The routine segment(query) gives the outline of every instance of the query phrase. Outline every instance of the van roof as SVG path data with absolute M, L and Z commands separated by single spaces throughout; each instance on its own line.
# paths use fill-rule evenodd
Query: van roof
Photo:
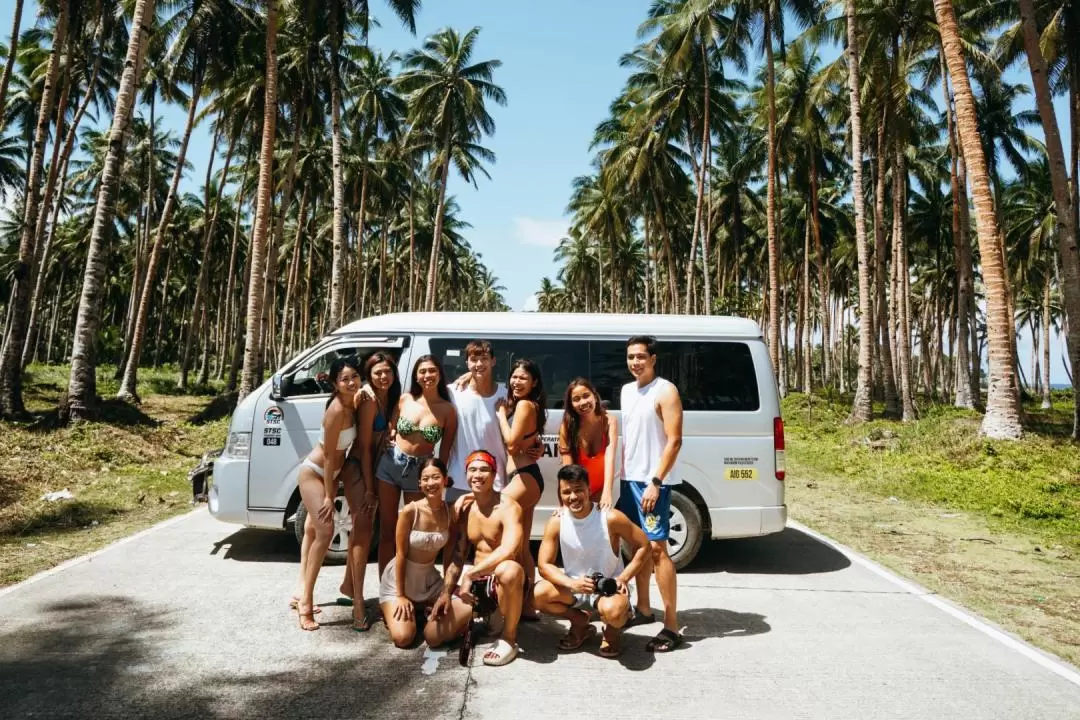
M 503 334 L 600 335 L 627 337 L 637 334 L 650 334 L 662 336 L 687 336 L 761 338 L 763 333 L 755 321 L 727 316 L 712 316 L 512 312 L 491 313 L 473 312 L 414 312 L 373 316 L 352 322 L 335 331 L 334 335 L 368 332 L 388 333 L 413 332 L 436 334 L 463 333 L 484 337 Z

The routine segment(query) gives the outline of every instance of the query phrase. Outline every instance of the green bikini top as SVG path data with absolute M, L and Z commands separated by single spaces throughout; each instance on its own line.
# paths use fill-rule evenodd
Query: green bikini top
M 398 434 L 407 436 L 415 433 L 419 433 L 425 441 L 433 445 L 438 443 L 442 437 L 443 433 L 442 427 L 436 424 L 420 427 L 413 422 L 401 416 L 398 420 L 396 427 Z

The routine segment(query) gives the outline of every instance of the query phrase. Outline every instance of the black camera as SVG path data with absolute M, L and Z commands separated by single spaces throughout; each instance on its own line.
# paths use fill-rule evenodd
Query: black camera
M 486 577 L 472 580 L 470 587 L 470 592 L 474 598 L 474 611 L 476 615 L 485 616 L 494 613 L 498 608 L 495 580 L 494 576 L 484 576 Z
M 595 593 L 601 596 L 607 597 L 617 594 L 619 590 L 617 581 L 613 578 L 604 576 L 603 573 L 595 572 L 586 576 L 594 582 L 595 589 Z

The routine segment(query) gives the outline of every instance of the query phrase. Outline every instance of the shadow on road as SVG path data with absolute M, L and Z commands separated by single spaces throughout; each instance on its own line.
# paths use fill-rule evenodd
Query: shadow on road
M 745 574 L 786 575 L 797 575 L 827 573 L 842 570 L 850 566 L 848 558 L 831 547 L 798 530 L 789 527 L 780 533 L 754 538 L 711 541 L 703 545 L 698 557 L 679 574 L 722 572 Z
M 214 556 L 221 555 L 226 559 L 242 562 L 272 562 L 299 563 L 299 547 L 295 538 L 291 533 L 266 529 L 244 528 L 213 544 L 210 555 Z
M 152 717 L 158 720 L 205 718 L 458 716 L 463 675 L 452 672 L 424 683 L 424 692 L 418 693 L 417 653 L 396 651 L 387 643 L 374 643 L 347 653 L 325 652 L 303 659 L 300 667 L 287 660 L 279 647 L 266 646 L 266 657 L 252 657 L 250 663 L 223 662 L 214 643 L 199 643 L 177 655 L 177 643 L 189 630 L 178 625 L 182 619 L 174 613 L 151 610 L 123 596 L 98 596 L 75 602 L 54 603 L 41 609 L 33 623 L 0 632 L 0 695 L 3 699 L 4 717 Z M 287 671 L 280 669 L 283 662 L 293 666 Z

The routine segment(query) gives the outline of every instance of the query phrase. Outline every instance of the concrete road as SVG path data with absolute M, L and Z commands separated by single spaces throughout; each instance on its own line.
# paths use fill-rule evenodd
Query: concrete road
M 623 657 L 613 662 L 597 656 L 595 643 L 584 652 L 560 655 L 554 645 L 564 629 L 553 620 L 526 627 L 521 633 L 522 656 L 507 668 L 459 667 L 455 651 L 395 650 L 380 623 L 367 635 L 349 630 L 349 610 L 332 605 L 342 568 L 325 568 L 316 597 L 325 603 L 321 631 L 302 633 L 285 605 L 297 572 L 297 551 L 289 535 L 222 525 L 201 509 L 88 558 L 0 592 L 0 717 L 169 718 L 299 717 L 364 718 L 668 717 L 673 718 L 1008 718 L 1080 718 L 1080 674 L 895 578 L 863 560 L 795 528 L 767 538 L 713 543 L 680 579 L 680 616 L 689 643 L 671 655 L 645 654 L 644 642 L 659 626 L 634 628 Z M 376 591 L 374 568 L 368 572 L 368 595 Z

